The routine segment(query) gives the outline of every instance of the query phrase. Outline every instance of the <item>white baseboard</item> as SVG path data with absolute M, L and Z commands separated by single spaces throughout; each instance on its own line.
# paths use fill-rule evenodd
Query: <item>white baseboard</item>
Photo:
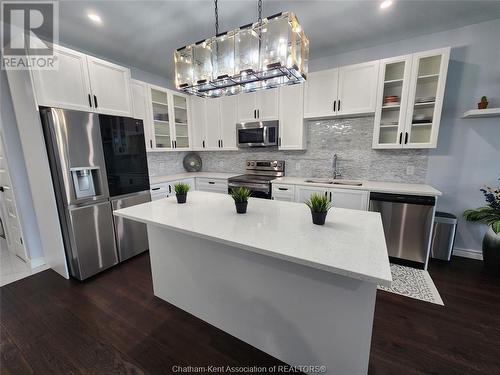
M 32 270 L 33 269 L 39 267 L 45 264 L 45 259 L 42 257 L 38 258 L 34 258 L 30 260 L 30 265 Z
M 483 260 L 482 251 L 480 250 L 468 249 L 458 248 L 454 248 L 453 253 L 454 256 L 458 256 L 472 259 Z

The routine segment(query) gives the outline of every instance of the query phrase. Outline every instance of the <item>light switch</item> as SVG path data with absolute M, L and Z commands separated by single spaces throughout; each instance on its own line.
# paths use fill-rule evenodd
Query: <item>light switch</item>
M 406 174 L 409 175 L 413 175 L 415 171 L 415 167 L 413 165 L 409 165 L 408 167 L 407 165 Z

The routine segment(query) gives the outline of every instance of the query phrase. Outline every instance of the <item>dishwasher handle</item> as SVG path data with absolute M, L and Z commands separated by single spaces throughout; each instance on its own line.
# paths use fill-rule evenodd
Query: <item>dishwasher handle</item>
M 435 197 L 431 196 L 427 196 L 409 195 L 397 194 L 381 193 L 371 192 L 370 195 L 370 201 L 381 201 L 398 203 L 415 204 L 422 205 L 435 206 Z

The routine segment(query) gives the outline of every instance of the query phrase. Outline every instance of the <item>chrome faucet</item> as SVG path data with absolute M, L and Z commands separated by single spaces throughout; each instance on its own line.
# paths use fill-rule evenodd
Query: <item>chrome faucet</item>
M 342 175 L 339 168 L 338 170 L 337 163 L 337 161 L 338 157 L 336 153 L 333 156 L 333 166 L 332 164 L 333 170 L 333 179 L 336 179 L 342 176 Z

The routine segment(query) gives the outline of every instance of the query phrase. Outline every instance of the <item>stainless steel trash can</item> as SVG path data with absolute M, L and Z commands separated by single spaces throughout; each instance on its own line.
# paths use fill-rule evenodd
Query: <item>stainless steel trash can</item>
M 449 261 L 451 257 L 454 245 L 457 223 L 457 217 L 453 214 L 442 212 L 435 212 L 434 226 L 431 247 L 431 257 L 434 258 Z

